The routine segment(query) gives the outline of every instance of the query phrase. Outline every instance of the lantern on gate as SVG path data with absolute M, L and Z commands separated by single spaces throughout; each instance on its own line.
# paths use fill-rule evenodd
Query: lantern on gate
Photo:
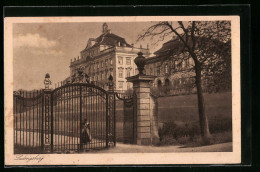
M 113 91 L 113 86 L 114 86 L 113 82 L 113 78 L 111 74 L 108 79 L 108 83 L 109 91 Z

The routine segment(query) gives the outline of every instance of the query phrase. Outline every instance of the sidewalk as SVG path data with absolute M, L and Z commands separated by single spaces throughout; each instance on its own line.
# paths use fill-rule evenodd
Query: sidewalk
M 232 150 L 232 142 L 227 142 L 229 143 L 225 143 L 212 145 L 197 147 L 186 147 L 188 148 L 181 146 L 149 146 L 135 145 L 118 143 L 117 142 L 116 147 L 102 150 L 96 151 L 96 153 L 161 153 L 180 152 L 231 152 Z

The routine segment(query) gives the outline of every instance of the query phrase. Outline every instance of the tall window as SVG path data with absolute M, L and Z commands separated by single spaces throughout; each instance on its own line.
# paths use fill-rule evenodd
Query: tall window
M 185 68 L 188 68 L 189 66 L 189 58 L 185 59 Z
M 169 79 L 165 79 L 165 86 L 170 86 L 170 83 Z
M 182 61 L 180 61 L 177 66 L 177 70 L 181 70 L 182 68 Z
M 123 89 L 123 81 L 119 81 L 118 84 L 119 82 L 119 89 Z
M 176 59 L 175 63 L 174 67 L 175 65 L 175 69 L 177 72 L 178 68 L 178 61 Z
M 97 69 L 99 69 L 99 62 L 97 62 Z
M 126 65 L 131 65 L 131 57 L 127 57 L 126 60 Z
M 118 64 L 122 65 L 123 63 L 123 57 L 118 57 Z
M 113 61 L 111 57 L 110 59 L 110 65 L 114 64 L 113 63 Z
M 168 64 L 165 64 L 165 74 L 168 74 L 169 73 L 168 68 Z
M 103 61 L 101 61 L 101 68 L 105 67 L 104 66 Z
M 130 84 L 131 83 L 127 82 L 127 89 L 130 89 Z
M 172 66 L 171 69 L 172 67 L 172 72 L 175 71 L 175 60 L 172 60 Z
M 119 78 L 123 78 L 123 69 L 119 69 Z
M 160 66 L 157 66 L 157 75 L 160 75 Z
M 130 77 L 130 74 L 131 70 L 129 69 L 127 69 L 127 73 L 126 77 Z
M 107 66 L 108 61 L 109 60 L 105 59 L 105 66 Z
M 159 79 L 157 83 L 158 87 L 161 87 L 162 85 L 161 79 L 160 81 Z

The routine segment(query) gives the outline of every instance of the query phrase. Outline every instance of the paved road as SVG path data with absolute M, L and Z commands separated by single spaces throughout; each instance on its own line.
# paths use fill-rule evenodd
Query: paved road
M 94 150 L 90 152 L 93 153 L 140 153 L 173 152 L 231 152 L 232 150 L 232 142 L 212 145 L 198 147 L 194 147 L 174 146 L 145 146 L 139 145 L 125 144 L 118 142 L 115 147 L 110 148 L 96 151 Z M 20 134 L 18 131 L 17 134 L 17 144 L 22 146 L 29 145 L 33 147 L 35 146 L 39 146 L 40 145 L 39 134 L 36 132 L 25 132 L 25 137 L 23 137 L 23 133 L 21 133 L 21 142 L 20 141 Z M 79 138 L 75 137 L 60 135 L 59 136 L 54 134 L 54 146 L 58 146 L 57 145 L 62 142 L 65 143 L 66 148 L 67 149 L 77 149 L 77 144 L 74 143 L 79 143 Z M 94 139 L 92 139 L 92 141 L 88 144 L 83 147 L 88 149 L 92 147 L 92 144 L 95 144 L 96 147 L 105 147 L 105 141 L 98 140 Z M 64 149 L 65 147 L 61 147 L 63 148 L 58 148 L 60 149 Z M 31 139 L 29 141 L 29 134 Z M 73 143 L 76 145 L 71 145 L 71 143 Z M 27 145 L 26 142 L 26 137 L 27 139 Z M 27 138 L 26 136 L 27 133 Z
M 115 148 L 111 148 L 98 151 L 96 152 L 99 153 L 154 153 L 159 152 L 157 153 L 168 152 L 166 153 L 175 152 L 231 152 L 232 150 L 232 142 L 227 142 L 229 143 L 225 143 L 212 145 L 197 147 L 193 147 L 173 146 L 146 146 L 134 145 L 118 143 L 117 144 Z

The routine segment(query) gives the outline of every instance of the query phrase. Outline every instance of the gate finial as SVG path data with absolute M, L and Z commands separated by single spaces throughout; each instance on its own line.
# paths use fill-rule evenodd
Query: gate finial
M 139 52 L 137 57 L 136 57 L 134 61 L 138 68 L 139 74 L 143 74 L 145 63 L 146 65 L 146 61 L 145 57 L 144 57 L 142 52 Z
M 50 79 L 50 74 L 48 73 L 46 73 L 44 81 L 45 87 L 45 89 L 49 89 L 49 87 L 52 83 Z
M 113 77 L 110 73 L 109 79 L 108 77 L 109 83 L 108 81 L 109 91 L 113 91 L 113 85 L 114 87 L 113 81 Z

